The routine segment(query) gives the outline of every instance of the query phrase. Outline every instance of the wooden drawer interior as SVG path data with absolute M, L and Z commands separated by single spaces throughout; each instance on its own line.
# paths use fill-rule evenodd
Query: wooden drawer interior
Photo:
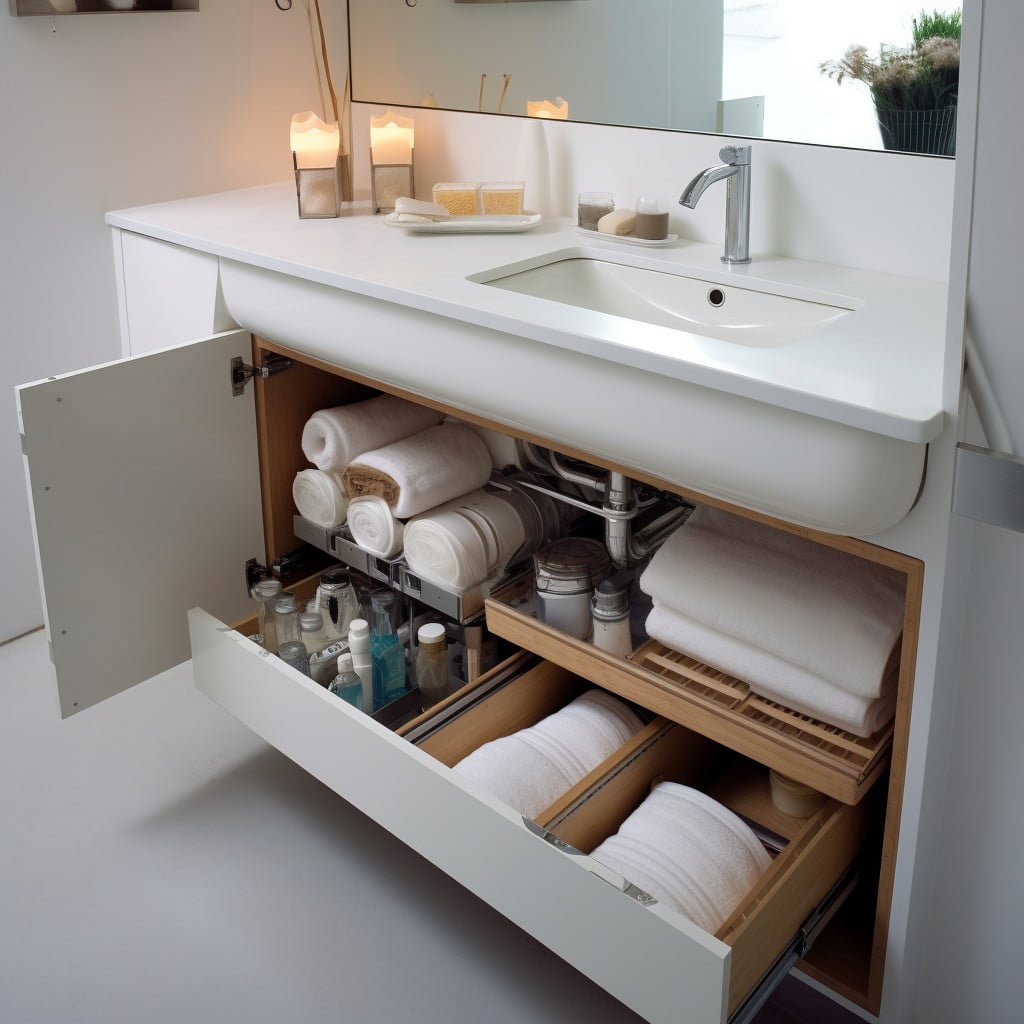
M 673 781 L 702 790 L 750 822 L 782 838 L 786 844 L 755 887 L 715 935 L 733 948 L 728 1004 L 731 1015 L 771 967 L 778 954 L 816 910 L 861 851 L 868 828 L 868 805 L 849 806 L 830 799 L 808 819 L 798 819 L 780 812 L 771 801 L 767 768 L 722 748 L 684 727 L 657 718 L 634 738 L 599 778 L 590 778 L 541 817 L 540 824 L 563 841 L 587 854 L 617 830 L 622 821 L 640 805 L 655 782 Z
M 540 622 L 531 611 L 532 576 L 527 573 L 494 593 L 485 603 L 489 630 L 591 679 L 606 688 L 669 719 L 684 724 L 737 751 L 843 802 L 857 803 L 887 768 L 894 729 L 893 722 L 867 740 L 789 710 L 753 694 L 746 683 L 650 640 L 624 660 Z

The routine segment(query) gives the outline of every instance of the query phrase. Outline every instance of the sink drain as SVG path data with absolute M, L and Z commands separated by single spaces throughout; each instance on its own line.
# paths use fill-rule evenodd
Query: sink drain
M 725 303 L 725 294 L 723 290 L 716 287 L 709 290 L 707 294 L 707 300 L 712 307 L 719 308 Z

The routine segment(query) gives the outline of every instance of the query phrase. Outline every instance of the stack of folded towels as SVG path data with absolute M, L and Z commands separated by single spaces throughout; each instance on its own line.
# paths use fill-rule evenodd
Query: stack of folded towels
M 377 556 L 392 560 L 404 551 L 410 570 L 421 578 L 445 587 L 465 589 L 503 571 L 525 542 L 526 528 L 514 495 L 504 496 L 482 490 L 494 468 L 493 442 L 487 434 L 456 421 L 441 421 L 441 414 L 393 396 L 380 395 L 368 400 L 314 413 L 304 426 L 301 442 L 303 453 L 317 468 L 299 471 L 293 485 L 293 497 L 300 515 L 328 529 L 347 523 L 355 544 Z
M 646 799 L 622 824 L 618 831 L 592 850 L 591 857 L 690 919 L 705 931 L 716 933 L 771 864 L 770 856 L 749 827 L 729 809 L 698 790 L 670 781 L 656 784 Z
M 905 578 L 895 570 L 711 507 L 701 507 L 662 545 L 641 577 L 640 586 L 655 602 L 646 624 L 648 635 L 666 645 L 745 681 L 755 694 L 862 737 L 871 736 L 893 717 L 905 594 Z
M 532 726 L 483 745 L 456 764 L 453 770 L 529 818 L 533 818 L 556 801 L 641 729 L 642 723 L 626 704 L 604 691 L 595 689 L 585 693 L 563 708 Z

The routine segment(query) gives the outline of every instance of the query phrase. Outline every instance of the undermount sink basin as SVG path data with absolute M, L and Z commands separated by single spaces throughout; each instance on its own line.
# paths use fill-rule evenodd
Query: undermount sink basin
M 780 346 L 793 342 L 854 311 L 853 305 L 844 305 L 841 296 L 826 301 L 689 276 L 673 266 L 617 254 L 583 255 L 571 251 L 551 254 L 547 261 L 498 267 L 469 277 L 469 281 L 597 312 L 739 344 L 760 347 Z

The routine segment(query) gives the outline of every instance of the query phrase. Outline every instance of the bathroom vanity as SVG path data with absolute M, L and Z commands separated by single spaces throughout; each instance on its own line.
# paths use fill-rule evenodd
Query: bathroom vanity
M 916 722 L 915 685 L 931 690 L 918 653 L 923 621 L 938 615 L 924 582 L 932 552 L 929 518 L 948 496 L 951 430 L 941 399 L 946 293 L 937 283 L 777 258 L 728 272 L 718 264 L 719 247 L 685 242 L 652 255 L 580 239 L 566 220 L 513 236 L 409 235 L 356 208 L 337 221 L 298 221 L 290 184 L 112 213 L 126 360 L 23 387 L 20 405 L 52 649 L 65 716 L 192 656 L 197 686 L 274 746 L 646 1018 L 655 1022 L 741 1020 L 797 960 L 804 973 L 869 1013 L 878 1013 L 887 968 L 898 963 L 907 927 L 905 903 L 895 900 L 898 870 L 912 871 L 915 837 L 902 812 L 928 730 Z M 896 718 L 866 741 L 754 697 L 745 685 L 651 642 L 624 660 L 560 633 L 517 610 L 517 580 L 486 600 L 486 626 L 522 652 L 397 732 L 364 716 L 247 640 L 246 562 L 255 558 L 307 593 L 291 498 L 302 424 L 313 411 L 384 391 L 536 443 L 701 504 L 713 504 L 899 571 L 907 580 Z M 586 857 L 662 776 L 696 784 L 787 841 L 761 882 L 716 934 L 708 934 Z M 646 729 L 532 823 L 452 773 L 449 766 L 483 741 L 535 722 L 593 683 L 650 712 Z M 691 332 L 487 283 L 565 260 L 589 260 L 698 281 L 705 292 L 743 290 L 798 304 L 817 303 L 842 311 L 793 342 L 767 331 L 768 342 L 724 341 L 707 333 L 708 309 Z M 769 767 L 823 791 L 829 800 L 806 822 L 780 814 L 767 796 Z M 117 626 L 116 657 L 103 630 Z

